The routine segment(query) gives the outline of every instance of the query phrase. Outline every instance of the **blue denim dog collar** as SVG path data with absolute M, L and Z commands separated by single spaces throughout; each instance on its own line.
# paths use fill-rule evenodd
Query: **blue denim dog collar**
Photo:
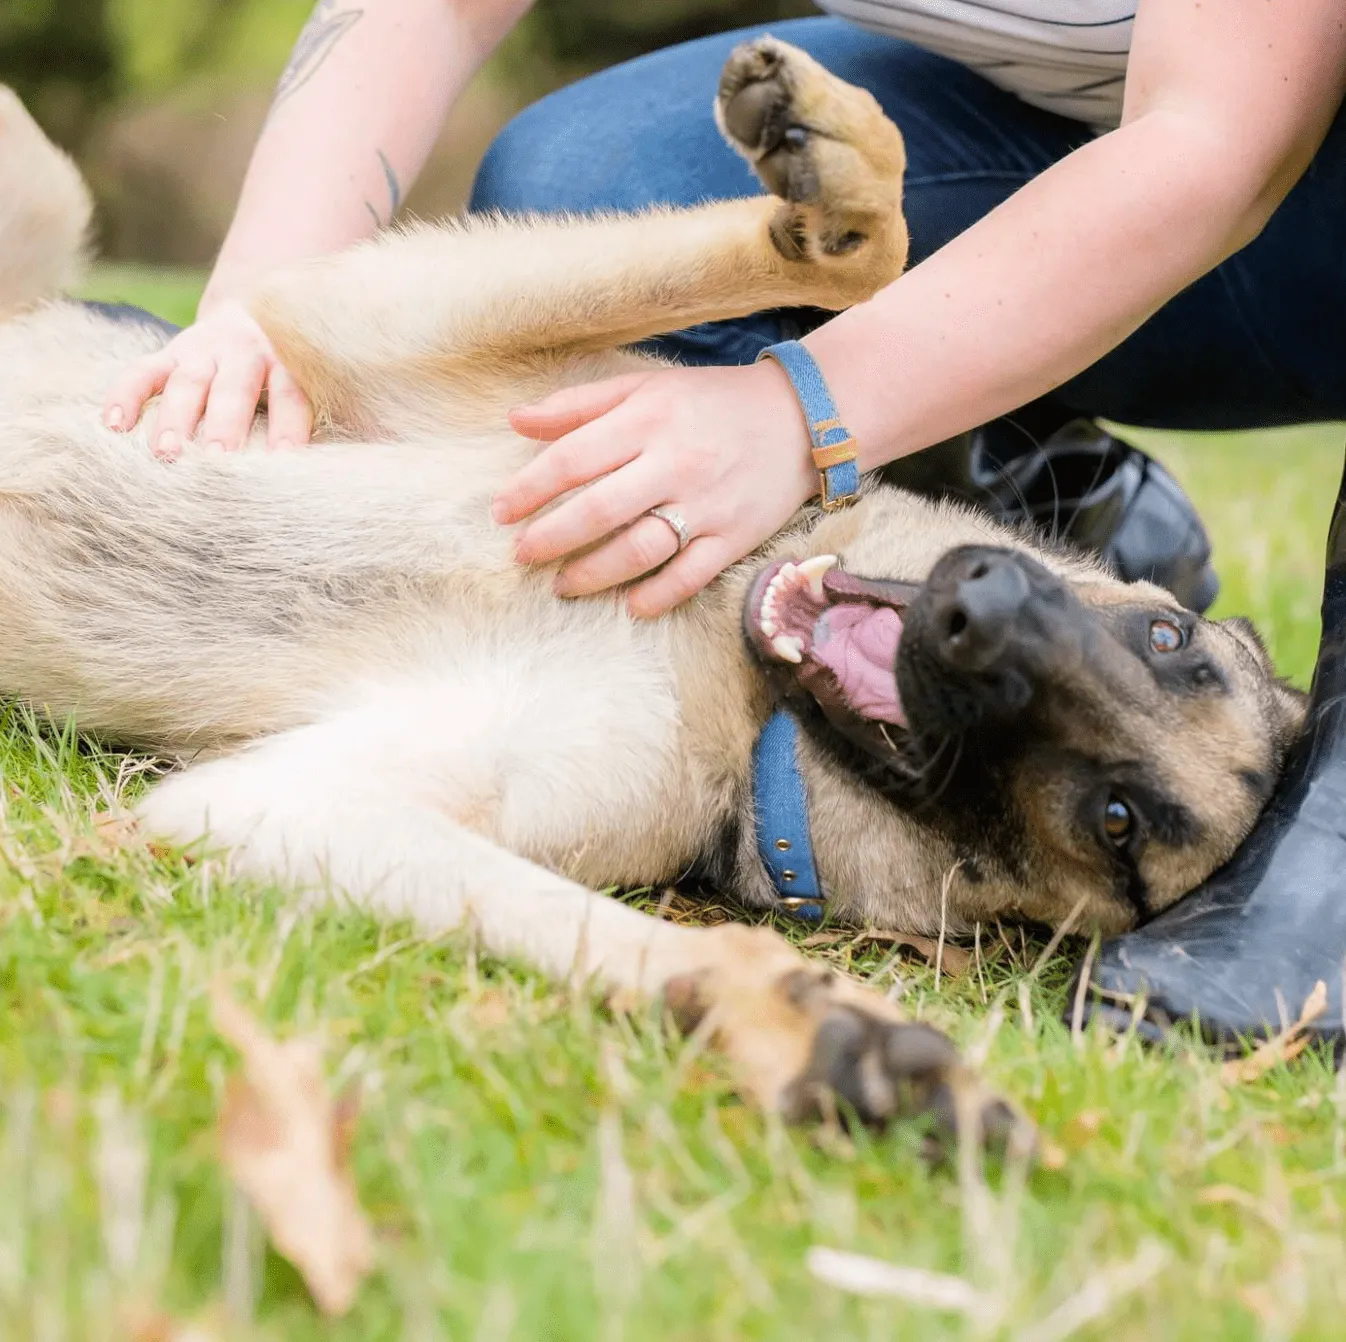
M 819 473 L 821 505 L 825 511 L 835 510 L 855 501 L 859 494 L 860 476 L 854 439 L 842 423 L 821 371 L 810 352 L 799 341 L 789 340 L 765 348 L 757 358 L 771 358 L 783 369 L 793 388 L 803 411 L 812 444 L 813 462 Z
M 806 786 L 796 756 L 798 724 L 789 712 L 778 708 L 764 726 L 753 749 L 752 770 L 753 809 L 758 853 L 785 912 L 810 921 L 822 920 L 824 897 L 814 861 L 809 821 Z

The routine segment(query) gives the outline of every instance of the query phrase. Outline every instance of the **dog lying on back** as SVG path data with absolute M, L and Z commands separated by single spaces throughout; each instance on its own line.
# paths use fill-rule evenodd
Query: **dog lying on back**
M 416 227 L 275 276 L 256 297 L 255 312 L 318 412 L 314 450 L 220 454 L 193 447 L 171 467 L 153 460 L 145 434 L 106 432 L 97 415 L 110 377 L 164 334 L 45 296 L 68 277 L 88 207 L 79 179 L 12 98 L 0 104 L 0 313 L 0 690 L 109 740 L 197 761 L 159 782 L 138 809 L 150 837 L 227 850 L 238 869 L 438 929 L 471 921 L 487 949 L 561 978 L 581 969 L 609 988 L 663 997 L 684 1023 L 704 1018 L 760 1104 L 802 1117 L 836 1091 L 867 1121 L 929 1107 L 948 1116 L 968 1079 L 948 1042 L 866 989 L 809 962 L 767 929 L 674 927 L 592 892 L 601 886 L 666 884 L 697 868 L 751 908 L 790 908 L 790 840 L 765 831 L 753 755 L 767 722 L 779 725 L 799 779 L 821 902 L 832 918 L 929 934 L 1002 917 L 1059 923 L 1081 903 L 1085 923 L 1113 933 L 1167 906 L 1228 858 L 1267 798 L 1303 711 L 1245 621 L 1202 621 L 1154 586 L 1123 584 L 1089 561 L 1008 532 L 976 513 L 877 486 L 847 511 L 805 514 L 675 614 L 638 624 L 611 595 L 564 603 L 551 593 L 551 573 L 519 569 L 487 509 L 494 489 L 535 450 L 506 426 L 506 409 L 558 388 L 649 364 L 625 346 L 662 332 L 778 306 L 846 307 L 896 278 L 905 263 L 901 137 L 869 95 L 835 79 L 804 54 L 766 38 L 737 49 L 724 70 L 716 109 L 722 128 L 774 195 L 638 216 Z

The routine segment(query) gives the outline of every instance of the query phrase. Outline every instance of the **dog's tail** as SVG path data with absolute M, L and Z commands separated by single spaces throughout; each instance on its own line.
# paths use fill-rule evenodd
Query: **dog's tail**
M 12 90 L 0 84 L 0 321 L 75 283 L 84 264 L 92 207 L 89 193 L 74 163 L 46 137 Z

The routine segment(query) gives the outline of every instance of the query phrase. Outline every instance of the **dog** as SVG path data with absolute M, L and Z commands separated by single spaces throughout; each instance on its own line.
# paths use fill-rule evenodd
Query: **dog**
M 162 330 L 49 296 L 69 279 L 89 206 L 79 177 L 10 96 L 0 107 L 0 312 L 0 691 L 108 741 L 187 760 L 139 802 L 138 825 L 152 839 L 227 851 L 237 870 L 435 929 L 471 924 L 486 950 L 563 980 L 580 972 L 611 992 L 661 999 L 684 1027 L 699 1023 L 730 1056 L 744 1094 L 791 1119 L 818 1113 L 838 1097 L 867 1123 L 927 1110 L 946 1120 L 972 1094 L 984 1125 L 1005 1127 L 1007 1107 L 979 1089 L 947 1040 L 868 989 L 810 961 L 767 927 L 672 925 L 595 891 L 661 885 L 698 872 L 747 906 L 932 934 L 1003 917 L 1121 930 L 1175 902 L 1230 856 L 1267 799 L 1304 709 L 1244 620 L 1203 621 L 1151 584 L 1123 584 L 1090 559 L 1005 530 L 975 511 L 872 484 L 850 509 L 807 509 L 761 550 L 667 617 L 635 622 L 612 594 L 565 602 L 552 594 L 551 572 L 522 569 L 488 511 L 492 492 L 537 449 L 508 429 L 507 409 L 565 386 L 652 365 L 637 343 L 691 324 L 781 307 L 847 308 L 897 278 L 906 262 L 902 137 L 867 93 L 837 80 L 805 54 L 768 38 L 736 49 L 714 100 L 719 127 L 768 188 L 757 197 L 622 218 L 486 220 L 407 228 L 264 280 L 252 309 L 316 410 L 316 447 L 294 450 L 220 453 L 194 446 L 171 466 L 153 459 L 145 429 L 113 434 L 97 413 L 113 374 L 165 340 Z M 808 867 L 818 888 L 792 896 Z

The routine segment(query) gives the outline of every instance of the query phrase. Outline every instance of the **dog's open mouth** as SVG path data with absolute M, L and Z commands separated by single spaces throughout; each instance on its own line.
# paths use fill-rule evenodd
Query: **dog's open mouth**
M 905 611 L 920 589 L 914 585 L 862 578 L 842 571 L 835 556 L 825 555 L 798 562 L 772 563 L 752 583 L 745 606 L 744 621 L 749 641 L 763 659 L 787 669 L 830 716 L 849 715 L 906 728 L 908 724 L 898 688 L 896 669 Z

